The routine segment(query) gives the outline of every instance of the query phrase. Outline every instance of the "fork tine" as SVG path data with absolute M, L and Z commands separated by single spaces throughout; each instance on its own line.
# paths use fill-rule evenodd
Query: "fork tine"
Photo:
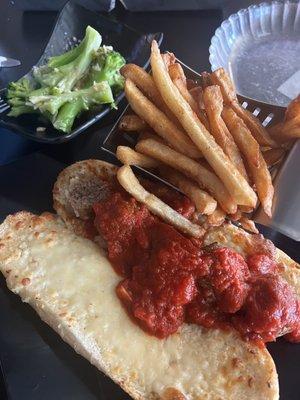
M 0 113 L 2 113 L 9 109 L 11 107 L 9 105 L 5 103 L 3 106 L 0 106 Z

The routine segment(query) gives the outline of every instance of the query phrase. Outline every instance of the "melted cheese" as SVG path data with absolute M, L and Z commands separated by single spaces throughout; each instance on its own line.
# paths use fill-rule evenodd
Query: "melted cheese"
M 164 341 L 146 334 L 131 321 L 122 307 L 115 293 L 115 289 L 119 279 L 105 256 L 95 244 L 87 240 L 76 236 L 55 222 L 50 222 L 46 228 L 39 226 L 31 230 L 27 227 L 13 235 L 0 260 L 0 268 L 7 278 L 8 286 L 33 306 L 44 319 L 59 332 L 62 337 L 90 361 L 124 387 L 136 398 L 151 399 L 169 387 L 177 388 L 189 399 L 206 399 L 210 400 L 225 399 L 278 399 L 278 389 L 275 368 L 268 353 L 243 342 L 232 334 L 226 334 L 217 330 L 206 331 L 191 325 L 184 325 L 180 331 Z M 234 360 L 239 360 L 236 366 L 233 366 Z

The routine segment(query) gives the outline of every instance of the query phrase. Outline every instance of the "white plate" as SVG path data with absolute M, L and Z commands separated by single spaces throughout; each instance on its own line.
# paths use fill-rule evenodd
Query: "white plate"
M 239 94 L 271 104 L 286 106 L 294 96 L 300 92 L 300 43 L 300 2 L 288 1 L 282 2 L 274 1 L 269 3 L 263 3 L 251 6 L 232 15 L 217 29 L 212 39 L 209 51 L 212 70 L 223 67 L 228 71 L 234 81 Z

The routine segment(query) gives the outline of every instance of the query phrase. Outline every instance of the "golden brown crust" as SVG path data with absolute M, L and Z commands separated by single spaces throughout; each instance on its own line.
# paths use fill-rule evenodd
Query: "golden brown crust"
M 264 399 L 270 399 L 274 400 L 278 398 L 278 393 L 276 371 L 273 363 L 270 358 L 266 357 L 267 351 L 262 352 L 258 349 L 249 348 L 247 352 L 238 355 L 233 353 L 231 348 L 232 356 L 230 359 L 222 360 L 224 364 L 218 372 L 226 378 L 226 387 L 223 392 L 223 396 L 219 397 L 215 394 L 195 395 L 188 397 L 194 400 L 200 400 L 205 399 L 214 400 L 227 399 L 234 400 L 238 397 L 232 393 L 241 393 L 235 390 L 241 385 L 245 385 L 248 389 L 244 391 L 249 396 L 248 390 L 255 388 L 252 396 L 248 397 L 256 400 L 260 399 L 260 394 L 264 392 Z M 244 255 L 250 254 L 260 248 L 260 246 L 268 251 L 273 252 L 280 266 L 280 273 L 295 289 L 296 293 L 300 296 L 300 268 L 298 264 L 292 260 L 280 250 L 263 240 L 261 236 L 250 234 L 232 224 L 226 223 L 219 227 L 209 229 L 205 236 L 204 244 L 207 245 L 216 242 L 220 245 L 231 247 L 240 253 Z M 102 162 L 91 160 L 84 162 L 78 163 L 70 167 L 61 174 L 56 184 L 54 192 L 54 200 L 59 202 L 59 206 L 55 206 L 58 213 L 77 234 L 81 234 L 77 224 L 83 223 L 81 219 L 74 216 L 66 209 L 67 199 L 60 198 L 61 187 L 65 187 L 68 183 L 69 177 L 73 174 L 77 175 L 78 166 L 84 174 L 92 168 L 93 174 L 100 179 L 110 179 L 115 174 L 116 168 L 109 165 L 106 167 L 113 172 L 109 175 L 104 175 L 101 166 Z M 164 400 L 185 400 L 184 394 L 177 388 L 172 386 L 168 386 L 160 397 L 155 393 L 149 394 L 148 399 L 155 400 L 159 399 Z M 248 368 L 253 361 L 253 356 L 261 360 L 257 362 L 255 370 L 262 368 L 266 375 L 264 383 L 257 378 L 253 372 L 249 373 Z M 194 336 L 200 329 L 203 335 L 202 340 L 209 346 L 209 335 L 205 337 L 204 330 L 198 327 L 197 330 L 193 331 Z M 271 392 L 265 393 L 266 387 L 270 388 Z M 241 346 L 240 340 L 234 339 L 237 340 L 237 346 Z M 99 165 L 99 169 L 94 168 L 95 163 Z M 256 391 L 257 385 L 261 388 Z M 76 224 L 75 229 L 71 224 Z M 224 358 L 226 353 L 224 349 Z M 128 388 L 124 390 L 130 391 Z
M 167 388 L 164 392 L 162 398 L 162 400 L 186 400 L 186 397 L 178 390 L 174 388 Z
M 9 216 L 0 227 L 0 238 L 2 245 L 0 253 L 0 270 L 5 275 L 8 287 L 34 308 L 45 322 L 60 334 L 62 338 L 98 368 L 107 374 L 136 400 L 181 400 L 185 398 L 191 400 L 248 400 L 278 400 L 278 384 L 276 370 L 272 359 L 266 349 L 257 347 L 240 339 L 234 332 L 225 332 L 217 330 L 206 330 L 196 325 L 185 325 L 175 334 L 163 341 L 147 335 L 128 318 L 115 294 L 115 288 L 119 279 L 101 253 L 98 247 L 90 241 L 77 236 L 67 229 L 58 217 L 47 214 L 36 216 L 24 211 L 13 216 Z
M 115 175 L 118 168 L 108 163 L 101 160 L 86 160 L 75 163 L 64 169 L 59 175 L 55 183 L 53 190 L 53 207 L 67 225 L 70 228 L 77 234 L 86 238 L 86 230 L 84 220 L 88 215 L 88 213 L 83 212 L 83 215 L 76 215 L 72 206 L 70 188 L 72 184 L 80 186 L 80 180 L 86 180 L 94 182 L 98 179 L 100 185 L 102 181 L 109 181 Z M 81 191 L 84 191 L 84 186 Z

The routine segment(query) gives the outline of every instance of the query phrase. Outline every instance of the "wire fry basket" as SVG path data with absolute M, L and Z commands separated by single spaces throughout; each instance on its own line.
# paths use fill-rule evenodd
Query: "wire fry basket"
M 271 168 L 271 174 L 275 191 L 273 203 L 273 215 L 271 219 L 266 216 L 259 203 L 252 216 L 255 221 L 264 225 L 275 229 L 280 232 L 297 241 L 300 241 L 300 186 L 298 183 L 298 178 L 297 171 L 300 171 L 300 144 L 296 143 L 282 162 Z M 265 103 L 239 95 L 238 96 L 241 105 L 258 118 L 264 127 L 269 127 L 283 120 L 286 108 Z M 123 112 L 103 142 L 101 148 L 115 157 L 118 145 L 126 146 L 134 148 L 137 142 L 137 135 L 127 133 L 119 130 L 119 123 L 123 116 L 132 113 L 129 104 Z M 183 67 L 186 77 L 199 82 L 202 76 L 179 60 L 177 60 Z M 135 166 L 142 174 L 156 179 L 174 188 L 175 187 L 160 177 L 143 168 Z

